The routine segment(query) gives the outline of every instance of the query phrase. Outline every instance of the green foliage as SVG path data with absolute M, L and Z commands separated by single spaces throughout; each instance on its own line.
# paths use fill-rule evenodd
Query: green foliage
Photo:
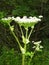
M 0 10 L 0 19 L 4 17 L 5 15 L 6 17 L 6 13 L 5 12 L 1 12 Z
M 4 46 L 2 49 L 2 54 L 0 56 L 0 65 L 21 65 L 21 59 L 20 61 L 21 55 L 17 53 L 15 53 L 14 49 L 9 50 L 8 48 Z
M 12 11 L 12 15 L 17 16 L 24 16 L 29 14 L 29 7 L 25 6 L 16 6 L 16 8 Z M 28 13 L 27 14 L 27 12 L 28 12 Z

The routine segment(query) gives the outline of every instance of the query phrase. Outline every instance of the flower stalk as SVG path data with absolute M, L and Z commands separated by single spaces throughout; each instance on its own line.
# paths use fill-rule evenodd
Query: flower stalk
M 9 23 L 9 28 L 16 41 L 17 41 L 20 49 L 21 51 L 21 45 L 18 38 L 15 34 L 11 28 L 11 25 Z

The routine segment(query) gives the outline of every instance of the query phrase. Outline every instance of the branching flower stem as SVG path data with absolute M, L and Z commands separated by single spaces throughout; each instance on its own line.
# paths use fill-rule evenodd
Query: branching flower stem
M 30 37 L 32 33 L 33 29 L 33 28 L 32 28 L 28 36 L 28 40 Z
M 22 54 L 22 65 L 25 65 L 25 54 Z M 26 54 L 26 41 L 24 45 L 25 52 Z M 27 35 L 28 31 L 26 28 L 26 38 L 27 40 Z
M 12 34 L 18 43 L 20 50 L 21 52 L 21 45 L 18 38 L 15 34 L 11 29 L 10 27 L 12 26 L 9 24 L 8 23 L 9 27 L 9 28 Z

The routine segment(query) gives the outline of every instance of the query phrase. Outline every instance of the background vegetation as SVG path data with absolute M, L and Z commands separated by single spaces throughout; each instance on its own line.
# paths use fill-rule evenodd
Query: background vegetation
M 3 17 L 13 16 L 17 17 L 15 16 L 22 16 L 20 17 L 26 16 L 30 17 L 28 16 L 34 16 L 43 15 L 43 18 L 41 22 L 35 25 L 35 29 L 34 27 L 35 32 L 33 32 L 33 34 L 31 36 L 30 40 L 36 40 L 34 41 L 41 40 L 42 40 L 42 43 L 40 44 L 42 44 L 44 48 L 42 52 L 43 53 L 37 53 L 33 59 L 32 63 L 30 64 L 33 65 L 31 64 L 36 65 L 42 65 L 40 64 L 45 65 L 49 65 L 49 0 L 11 0 L 13 1 L 9 0 L 1 0 L 0 3 L 0 19 Z M 21 55 L 17 53 L 19 52 L 20 54 L 19 48 L 18 50 L 18 45 L 17 45 L 15 40 L 10 32 L 8 27 L 6 27 L 3 25 L 2 24 L 1 22 L 0 25 L 0 65 L 17 65 L 15 64 L 20 65 L 21 63 L 20 57 L 21 59 Z M 15 25 L 15 33 L 17 33 L 17 34 L 20 39 L 21 42 L 21 36 L 18 24 L 16 24 L 12 22 L 11 25 Z M 32 45 L 33 44 L 30 44 L 30 48 Z M 23 30 L 25 31 L 24 28 Z M 18 61 L 20 60 L 20 62 Z M 27 63 L 25 64 L 27 65 Z M 30 28 L 29 29 L 30 31 Z

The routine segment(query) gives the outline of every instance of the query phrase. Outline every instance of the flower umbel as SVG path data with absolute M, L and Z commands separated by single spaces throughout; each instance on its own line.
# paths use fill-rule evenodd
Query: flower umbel
M 41 50 L 43 47 L 44 46 L 40 45 L 41 41 L 37 41 L 39 42 L 34 42 L 35 47 L 34 45 L 33 48 L 35 48 L 36 51 L 43 51 Z
M 12 17 L 12 21 L 13 20 L 18 23 L 20 24 L 18 25 L 24 26 L 24 28 L 32 27 L 39 21 L 41 21 L 41 19 L 34 16 L 35 17 L 31 17 L 27 18 L 27 16 L 23 16 L 23 18 L 17 17 L 16 18 Z

